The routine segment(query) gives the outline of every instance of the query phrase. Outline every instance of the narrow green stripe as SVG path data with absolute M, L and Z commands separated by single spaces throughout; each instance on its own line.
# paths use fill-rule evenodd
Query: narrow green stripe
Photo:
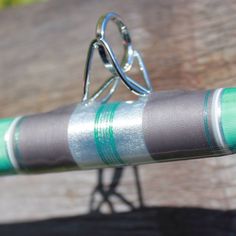
M 100 129 L 100 118 L 101 114 L 105 107 L 103 106 L 101 106 L 97 112 L 96 114 L 95 121 L 94 135 L 95 141 L 96 146 L 98 154 L 102 160 L 102 161 L 108 165 L 109 165 L 109 162 L 107 162 L 103 155 L 102 150 L 100 144 L 102 142 L 98 140 L 102 139 L 100 137 L 101 134 Z
M 106 116 L 106 122 L 107 126 L 104 130 L 104 138 L 106 142 L 106 148 L 103 149 L 105 156 L 108 160 L 110 158 L 112 163 L 116 163 L 117 162 L 117 158 L 111 145 L 111 139 L 110 133 L 109 131 L 112 126 L 113 119 L 111 119 L 113 106 L 111 105 L 113 104 L 110 104 L 106 106 L 106 112 L 103 113 L 104 116 Z
M 95 127 L 94 131 L 95 137 L 95 141 L 97 149 L 97 151 L 99 155 L 103 162 L 107 164 L 108 166 L 111 161 L 110 159 L 107 160 L 104 154 L 104 150 L 102 148 L 103 146 L 107 146 L 106 145 L 104 138 L 103 140 L 104 132 L 106 130 L 102 129 L 102 125 L 106 123 L 106 122 L 104 119 L 108 118 L 106 116 L 102 116 L 103 113 L 105 112 L 106 108 L 105 106 L 101 106 L 98 111 L 96 115 L 95 122 Z
M 97 138 L 98 138 L 96 143 L 97 149 L 101 159 L 108 165 L 114 163 L 116 160 L 109 144 L 110 140 L 109 141 L 108 128 L 110 120 L 109 121 L 110 112 L 110 108 L 111 110 L 110 104 L 106 104 L 108 105 L 102 105 L 98 111 L 97 114 L 97 122 L 95 122 L 95 133 Z
M 115 112 L 115 111 L 119 105 L 119 103 L 117 103 L 112 110 L 110 114 L 110 119 L 109 130 L 110 142 L 112 150 L 118 162 L 118 163 L 123 164 L 124 164 L 123 160 L 121 159 L 116 147 L 116 143 L 115 141 L 113 129 L 113 125 L 112 123 L 114 118 Z
M 208 118 L 209 100 L 209 99 L 211 92 L 212 91 L 208 90 L 205 95 L 204 102 L 204 126 L 205 134 L 207 141 L 208 144 L 211 149 L 213 148 L 211 137 L 209 129 Z
M 98 117 L 97 122 L 97 131 L 95 127 L 95 129 L 97 136 L 98 139 L 97 140 L 98 142 L 96 143 L 99 154 L 103 161 L 107 164 L 112 163 L 114 162 L 114 158 L 111 151 L 109 147 L 109 140 L 107 137 L 107 126 L 109 123 L 109 105 L 102 105 L 98 111 L 97 116 Z
M 95 120 L 94 133 L 94 138 L 98 154 L 101 159 L 104 163 L 108 165 L 117 164 L 124 164 L 123 160 L 121 159 L 116 147 L 116 144 L 114 136 L 113 127 L 113 123 L 115 112 L 120 104 L 119 102 L 115 103 L 101 105 L 96 114 Z
M 1 119 L 0 122 L 0 172 L 13 172 L 14 168 L 9 158 L 6 145 L 5 136 L 11 124 L 14 120 L 14 118 L 8 118 L 4 119 Z
M 110 124 L 110 111 L 111 107 L 109 103 L 108 105 L 104 105 L 104 109 L 102 113 L 99 115 L 101 115 L 100 126 L 101 138 L 100 140 L 102 145 L 100 145 L 100 147 L 102 151 L 104 159 L 106 159 L 108 163 L 115 163 L 116 161 L 115 157 L 111 149 L 108 131 L 108 128 Z

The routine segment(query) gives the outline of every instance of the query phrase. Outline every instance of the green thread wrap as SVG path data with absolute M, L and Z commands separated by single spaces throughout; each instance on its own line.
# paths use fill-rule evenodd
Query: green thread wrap
M 115 113 L 115 112 L 120 104 L 119 102 L 115 102 L 117 103 L 104 104 L 100 106 L 96 114 L 94 128 L 94 138 L 96 146 L 97 152 L 102 161 L 107 165 L 123 165 L 124 163 L 119 154 L 117 150 L 116 145 L 113 129 L 113 121 Z
M 13 172 L 14 168 L 9 158 L 7 151 L 5 136 L 11 124 L 14 119 L 15 118 L 6 118 L 0 120 L 0 172 Z
M 226 143 L 231 151 L 236 151 L 236 88 L 227 88 L 222 91 L 221 100 L 221 124 L 224 138 L 226 142 Z

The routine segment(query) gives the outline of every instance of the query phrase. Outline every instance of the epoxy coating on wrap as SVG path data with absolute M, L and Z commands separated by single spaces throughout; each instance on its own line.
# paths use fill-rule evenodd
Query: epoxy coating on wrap
M 68 129 L 68 139 L 70 148 L 72 155 L 80 168 L 82 169 L 86 169 L 117 166 L 130 165 L 136 163 L 146 163 L 152 161 L 148 151 L 147 151 L 143 136 L 142 123 L 143 110 L 147 99 L 134 102 L 119 102 L 104 104 L 97 103 L 92 105 L 82 106 L 84 105 L 78 105 L 71 117 Z

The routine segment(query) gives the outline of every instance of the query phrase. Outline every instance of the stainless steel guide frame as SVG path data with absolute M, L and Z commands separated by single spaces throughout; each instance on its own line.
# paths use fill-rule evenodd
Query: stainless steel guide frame
M 152 87 L 146 67 L 141 56 L 139 52 L 133 49 L 130 35 L 127 26 L 123 22 L 118 14 L 114 13 L 109 13 L 99 18 L 96 29 L 96 37 L 91 43 L 89 47 L 86 63 L 84 77 L 84 91 L 83 100 L 84 102 L 93 101 L 97 98 L 113 83 L 113 85 L 106 96 L 100 101 L 103 103 L 109 100 L 109 99 L 115 91 L 118 86 L 121 78 L 123 82 L 131 91 L 140 96 L 144 96 L 152 92 Z M 112 75 L 101 87 L 95 94 L 90 97 L 89 98 L 90 75 L 90 71 L 93 57 L 94 49 L 97 49 L 106 69 L 109 70 Z M 105 33 L 109 21 L 113 22 L 117 25 L 122 38 L 123 39 L 124 53 L 121 63 L 119 63 L 113 50 L 106 38 Z M 138 61 L 140 71 L 142 72 L 143 78 L 147 86 L 145 87 L 135 81 L 131 78 L 127 76 L 126 72 L 131 70 L 135 59 Z

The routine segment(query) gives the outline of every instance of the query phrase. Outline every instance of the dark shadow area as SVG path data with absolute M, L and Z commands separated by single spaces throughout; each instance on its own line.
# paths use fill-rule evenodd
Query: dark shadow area
M 154 235 L 159 236 L 212 236 L 232 236 L 236 235 L 236 211 L 226 211 L 195 208 L 155 207 L 150 208 L 145 208 L 124 213 L 118 213 L 106 215 L 96 214 L 95 213 L 76 217 L 58 218 L 28 223 L 4 224 L 0 225 L 0 235 L 21 236 L 50 236 L 60 236 L 64 235 L 71 236 L 93 235 L 100 236 L 100 235 L 119 236 L 146 235 L 150 236 Z
M 134 177 L 134 182 L 133 186 L 136 190 L 138 205 L 121 193 L 118 188 L 123 177 L 123 173 L 128 168 L 117 168 L 113 170 L 109 183 L 105 184 L 105 170 L 98 170 L 97 182 L 91 194 L 89 205 L 90 213 L 72 217 L 57 218 L 32 222 L 0 224 L 0 236 L 63 236 L 88 236 L 92 235 L 101 236 L 164 236 L 236 236 L 236 210 L 227 210 L 229 211 L 185 207 L 181 208 L 175 207 L 146 207 L 144 202 L 138 167 L 131 167 Z M 122 213 L 117 213 L 112 198 L 115 198 L 122 204 L 128 207 L 128 212 Z M 111 214 L 102 214 L 102 206 L 107 206 Z
M 90 201 L 89 205 L 90 213 L 99 213 L 103 212 L 101 210 L 104 205 L 107 205 L 111 213 L 115 213 L 116 212 L 115 208 L 111 199 L 113 197 L 117 198 L 122 204 L 127 206 L 130 211 L 134 210 L 137 208 L 143 208 L 144 206 L 143 196 L 142 189 L 140 181 L 139 170 L 137 166 L 130 167 L 133 171 L 134 179 L 134 183 L 133 185 L 136 190 L 137 198 L 138 202 L 138 206 L 135 206 L 132 201 L 128 200 L 124 194 L 121 194 L 117 188 L 119 187 L 121 180 L 123 176 L 123 171 L 128 168 L 116 168 L 113 170 L 113 174 L 110 180 L 110 184 L 105 184 L 104 181 L 104 174 L 105 170 L 101 169 L 97 171 L 98 175 L 97 176 L 97 183 L 93 190 L 91 194 Z M 96 199 L 96 195 L 100 196 L 100 200 Z

